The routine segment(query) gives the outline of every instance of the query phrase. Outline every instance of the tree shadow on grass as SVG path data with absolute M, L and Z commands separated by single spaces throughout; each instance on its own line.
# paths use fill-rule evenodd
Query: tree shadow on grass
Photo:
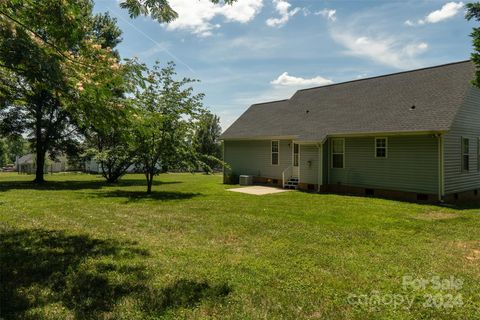
M 57 181 L 47 181 L 44 183 L 39 184 L 31 181 L 1 181 L 0 186 L 0 191 L 28 189 L 37 190 L 73 190 L 98 189 L 115 186 L 119 187 L 142 186 L 146 187 L 146 183 L 145 179 L 127 179 L 111 184 L 101 180 L 79 180 Z M 156 186 L 182 183 L 179 181 L 170 181 L 166 182 L 153 180 L 153 185 Z
M 116 198 L 125 198 L 127 203 L 133 202 L 137 202 L 147 200 L 160 201 L 183 200 L 190 199 L 194 197 L 200 196 L 202 194 L 196 193 L 179 192 L 159 191 L 152 191 L 152 193 L 148 194 L 144 191 L 113 190 L 114 191 L 110 191 L 99 193 L 94 194 L 99 197 Z
M 140 301 L 142 301 L 142 309 L 146 314 L 153 315 L 158 315 L 164 313 L 165 310 L 180 308 L 192 308 L 194 307 L 203 301 L 220 302 L 231 293 L 231 289 L 227 284 L 211 285 L 207 282 L 203 281 L 201 282 L 185 279 L 180 279 L 166 287 L 161 289 L 143 293 L 140 297 Z
M 160 315 L 171 309 L 182 307 L 192 307 L 205 300 L 218 301 L 229 294 L 230 288 L 226 285 L 212 286 L 205 282 L 197 282 L 190 280 L 181 280 L 165 288 L 152 287 L 152 280 L 144 266 L 138 262 L 149 255 L 148 251 L 138 247 L 137 243 L 95 239 L 87 235 L 69 235 L 61 231 L 51 231 L 39 229 L 19 230 L 0 226 L 0 319 L 33 319 L 42 318 L 47 314 L 56 318 L 97 319 L 109 314 L 116 314 L 119 302 L 125 298 L 133 299 L 132 308 L 146 315 Z M 51 312 L 61 312 L 55 315 Z

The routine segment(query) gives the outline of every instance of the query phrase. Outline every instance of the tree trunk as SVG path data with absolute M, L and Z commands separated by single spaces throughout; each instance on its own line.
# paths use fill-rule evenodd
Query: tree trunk
M 34 182 L 37 183 L 41 183 L 45 182 L 44 177 L 45 154 L 45 152 L 43 148 L 37 139 L 36 154 L 36 174 Z
M 152 191 L 153 177 L 154 176 L 153 173 L 149 172 L 146 176 L 147 176 L 147 194 L 151 194 Z
M 36 176 L 34 182 L 37 183 L 44 183 L 44 172 L 45 158 L 46 150 L 43 139 L 42 134 L 42 106 L 37 104 L 36 108 L 36 112 L 35 117 L 36 117 L 35 130 L 35 139 L 36 161 Z
M 47 150 L 45 146 L 46 141 L 43 140 L 42 133 L 42 105 L 38 102 L 35 107 L 35 143 L 36 161 L 37 167 L 35 171 L 35 180 L 32 182 L 39 183 L 45 182 L 45 179 L 43 179 L 43 174 L 44 174 L 43 170 L 45 166 L 45 154 Z

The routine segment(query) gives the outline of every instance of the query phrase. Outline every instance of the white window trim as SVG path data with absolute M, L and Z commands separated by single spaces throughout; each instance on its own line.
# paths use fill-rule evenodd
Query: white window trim
M 280 140 L 271 140 L 270 149 L 270 153 L 271 159 L 270 164 L 273 166 L 279 166 L 280 164 Z M 277 159 L 277 164 L 273 164 L 273 156 L 272 156 L 274 152 L 272 150 L 273 142 L 277 142 L 278 144 L 278 148 L 277 152 L 276 152 L 278 156 Z
M 344 169 L 345 167 L 345 138 L 332 138 L 331 143 L 331 155 L 330 159 L 331 165 L 331 169 Z M 333 165 L 333 156 L 334 154 L 333 149 L 333 145 L 335 140 L 342 140 L 343 142 L 343 156 L 342 161 L 343 159 L 342 168 L 335 168 Z
M 374 154 L 375 158 L 380 159 L 387 159 L 388 157 L 388 137 L 375 137 L 374 142 Z M 379 140 L 380 139 L 385 139 L 385 157 L 378 157 L 377 154 L 377 140 Z

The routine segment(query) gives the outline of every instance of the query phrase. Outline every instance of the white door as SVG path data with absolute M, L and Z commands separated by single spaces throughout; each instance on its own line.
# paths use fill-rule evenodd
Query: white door
M 299 164 L 300 148 L 299 144 L 293 143 L 292 154 L 292 161 L 293 167 L 292 174 L 294 178 L 298 178 L 299 176 Z

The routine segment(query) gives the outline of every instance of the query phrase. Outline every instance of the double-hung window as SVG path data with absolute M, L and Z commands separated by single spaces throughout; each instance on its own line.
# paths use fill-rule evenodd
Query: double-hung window
M 274 165 L 278 165 L 279 163 L 279 140 L 272 140 L 271 143 L 271 164 Z
M 334 138 L 336 139 L 332 139 L 332 168 L 344 168 L 344 164 L 345 144 L 344 146 L 345 140 L 342 138 Z
M 387 158 L 387 138 L 375 138 L 375 157 L 378 158 Z
M 467 138 L 462 138 L 462 146 L 461 144 L 462 152 L 462 171 L 469 171 L 469 165 L 470 161 L 469 156 L 469 139 Z

